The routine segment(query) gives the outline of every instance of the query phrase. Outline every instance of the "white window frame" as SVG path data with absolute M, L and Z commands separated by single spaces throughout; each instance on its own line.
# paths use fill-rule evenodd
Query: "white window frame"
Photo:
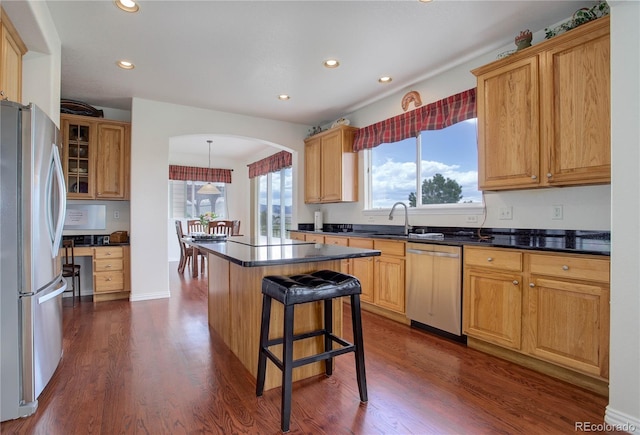
M 257 239 L 262 241 L 264 237 L 267 243 L 271 243 L 278 239 L 287 239 L 286 220 L 286 209 L 285 196 L 286 181 L 285 170 L 291 170 L 291 177 L 293 177 L 293 172 L 291 167 L 283 168 L 278 171 L 280 175 L 280 232 L 281 236 L 277 238 L 273 236 L 273 217 L 272 213 L 267 213 L 266 219 L 267 231 L 267 236 L 261 235 L 260 220 L 260 177 L 266 177 L 267 195 L 267 202 L 266 204 L 267 210 L 272 210 L 273 203 L 272 184 L 272 180 L 273 172 L 256 177 L 255 182 L 256 201 L 255 206 L 255 217 L 256 227 L 255 232 Z M 293 199 L 293 185 L 292 187 L 292 201 Z M 292 215 L 293 213 L 293 202 L 292 204 Z M 293 215 L 292 217 L 292 226 L 293 224 Z
M 421 204 L 422 199 L 422 195 L 418 194 L 422 189 L 422 181 L 419 175 L 421 172 L 421 134 L 416 137 L 416 175 L 416 200 L 417 202 L 416 207 L 408 207 L 408 213 L 411 215 L 421 216 L 436 215 L 483 215 L 485 207 L 484 192 L 481 191 L 481 202 L 473 203 L 439 204 Z M 372 208 L 372 163 L 373 160 L 372 155 L 373 149 L 365 149 L 363 152 L 363 159 L 365 176 L 364 195 L 365 197 L 363 213 L 364 216 L 388 216 L 391 207 Z M 404 201 L 408 205 L 408 199 Z

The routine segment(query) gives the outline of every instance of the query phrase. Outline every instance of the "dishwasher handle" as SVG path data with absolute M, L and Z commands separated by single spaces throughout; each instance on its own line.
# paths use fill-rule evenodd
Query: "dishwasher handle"
M 425 255 L 441 257 L 454 258 L 460 258 L 459 254 L 443 252 L 433 251 L 429 251 L 413 249 L 407 249 L 407 253 L 415 254 L 420 255 Z

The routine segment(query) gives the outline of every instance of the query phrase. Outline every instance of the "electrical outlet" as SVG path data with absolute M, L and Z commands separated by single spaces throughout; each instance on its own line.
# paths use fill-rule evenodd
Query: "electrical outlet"
M 466 216 L 466 223 L 478 223 L 478 216 L 476 215 L 468 215 L 470 216 Z
M 552 208 L 552 219 L 555 220 L 562 220 L 563 218 L 563 206 L 561 205 L 553 205 Z
M 512 220 L 513 218 L 512 214 L 513 210 L 511 206 L 506 206 L 508 207 L 501 207 L 500 210 L 499 219 L 502 220 Z
M 119 219 L 120 217 L 120 215 L 119 210 L 115 210 L 113 214 L 114 219 Z

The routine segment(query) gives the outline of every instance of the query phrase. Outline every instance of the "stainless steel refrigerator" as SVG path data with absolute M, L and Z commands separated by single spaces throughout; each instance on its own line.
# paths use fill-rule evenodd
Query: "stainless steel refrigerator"
M 62 355 L 62 293 L 66 288 L 66 281 L 62 278 L 59 252 L 65 213 L 65 187 L 59 150 L 59 132 L 55 124 L 35 105 L 24 106 L 13 102 L 1 101 L 0 150 L 0 332 L 1 339 L 0 356 L 0 422 L 33 414 L 37 408 L 37 399 L 55 372 Z

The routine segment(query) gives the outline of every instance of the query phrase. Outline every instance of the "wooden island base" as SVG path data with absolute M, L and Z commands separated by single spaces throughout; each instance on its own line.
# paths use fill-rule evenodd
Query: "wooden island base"
M 258 353 L 262 303 L 261 285 L 263 277 L 269 275 L 289 275 L 306 273 L 324 269 L 340 271 L 340 260 L 251 267 L 244 267 L 212 254 L 208 254 L 208 317 L 211 328 L 215 330 L 253 376 L 257 378 Z M 294 330 L 296 334 L 321 328 L 323 316 L 323 303 L 317 302 L 295 306 L 295 325 Z M 322 352 L 323 348 L 323 340 L 321 336 L 310 339 L 297 341 L 294 345 L 294 359 Z M 281 337 L 283 333 L 283 306 L 275 301 L 272 305 L 270 329 L 270 338 Z M 293 369 L 293 380 L 296 381 L 324 373 L 324 362 L 318 362 Z M 265 390 L 281 386 L 281 372 L 272 363 L 268 361 L 266 375 Z M 337 336 L 342 336 L 342 303 L 333 303 L 333 331 Z M 281 358 L 281 346 L 275 346 L 270 349 Z

